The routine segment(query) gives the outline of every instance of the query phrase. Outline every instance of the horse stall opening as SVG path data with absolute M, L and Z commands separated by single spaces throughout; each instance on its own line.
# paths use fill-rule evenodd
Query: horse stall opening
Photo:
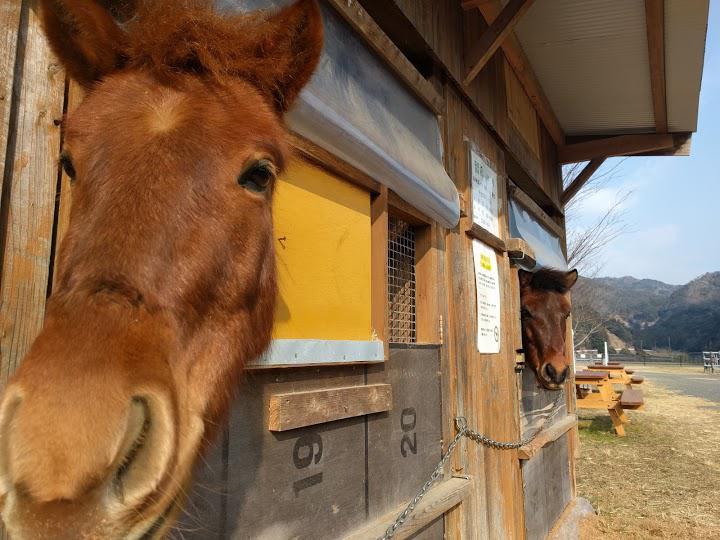
M 607 155 L 686 152 L 690 133 L 626 135 L 609 143 L 602 138 L 622 132 L 580 123 L 582 111 L 563 109 L 562 122 L 557 115 L 557 85 L 545 89 L 531 67 L 541 65 L 542 55 L 526 56 L 522 47 L 533 47 L 534 21 L 523 13 L 574 8 L 522 1 L 321 0 L 325 43 L 317 71 L 286 118 L 295 154 L 276 184 L 273 205 L 273 238 L 279 284 L 271 348 L 247 365 L 228 419 L 218 426 L 219 437 L 199 461 L 177 531 L 183 538 L 379 538 L 424 485 L 457 434 L 459 416 L 472 429 L 494 440 L 526 443 L 507 450 L 486 447 L 464 437 L 424 498 L 395 533 L 395 538 L 545 538 L 561 523 L 575 500 L 575 458 L 578 450 L 573 373 L 562 383 L 543 378 L 544 357 L 533 365 L 523 342 L 523 273 L 551 267 L 567 271 L 564 205 L 575 190 L 563 190 L 561 162 L 604 159 Z M 0 31 L 5 48 L 0 61 L 0 171 L 0 253 L 0 369 L 3 388 L 40 330 L 72 204 L 72 186 L 56 160 L 63 147 L 62 118 L 83 100 L 83 89 L 68 77 L 46 43 L 34 0 L 5 0 L 0 9 Z M 217 0 L 222 14 L 274 8 L 290 2 L 283 0 Z M 565 347 L 554 358 L 572 359 L 570 326 L 558 338 Z

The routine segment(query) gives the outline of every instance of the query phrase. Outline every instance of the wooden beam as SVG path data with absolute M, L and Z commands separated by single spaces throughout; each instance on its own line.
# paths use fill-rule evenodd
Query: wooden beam
M 468 72 L 463 82 L 464 85 L 469 85 L 487 63 L 504 41 L 510 34 L 517 23 L 532 4 L 534 0 L 510 0 L 494 20 L 476 43 L 468 56 L 472 59 L 468 66 Z
M 350 2 L 346 0 L 327 0 L 342 17 L 348 23 L 360 34 L 377 55 L 387 63 L 406 85 L 413 92 L 436 114 L 441 114 L 444 109 L 444 100 L 428 80 L 423 77 L 406 57 L 358 2 Z
M 648 49 L 652 95 L 656 132 L 661 133 L 667 133 L 668 129 L 666 98 L 665 55 L 664 18 L 664 0 L 645 0 L 645 9 Z
M 473 480 L 462 478 L 452 478 L 441 482 L 431 488 L 409 516 L 405 522 L 395 533 L 393 537 L 397 540 L 409 538 L 446 512 L 460 503 L 470 495 Z M 392 525 L 398 514 L 405 509 L 406 502 L 376 520 L 346 536 L 343 540 L 363 540 L 382 537 L 385 533 L 388 527 Z
M 512 32 L 502 44 L 502 50 L 533 105 L 542 121 L 556 145 L 560 146 L 564 144 L 565 138 L 564 132 L 532 68 L 529 60 L 526 56 L 516 36 Z M 501 11 L 502 3 L 498 0 L 487 0 L 478 3 L 478 8 L 488 24 L 492 23 Z
M 629 155 L 671 148 L 676 144 L 673 135 L 667 134 L 636 134 L 634 135 L 622 135 L 565 145 L 558 149 L 558 159 L 561 164 L 571 163 L 589 160 L 602 157 Z
M 524 239 L 520 238 L 509 238 L 507 241 L 507 249 L 508 257 L 512 265 L 521 267 L 525 269 L 533 269 L 536 265 L 536 257 L 534 251 Z
M 496 236 L 482 227 L 472 222 L 471 217 L 461 218 L 461 228 L 464 229 L 466 234 L 472 238 L 480 240 L 497 251 L 503 253 L 506 251 L 506 245 L 503 239 Z
M 577 424 L 577 415 L 570 414 L 561 420 L 553 424 L 549 427 L 541 431 L 533 441 L 518 449 L 518 455 L 519 459 L 524 460 L 530 459 L 545 446 L 558 439 L 574 426 Z
M 347 163 L 330 152 L 298 134 L 293 132 L 291 135 L 291 145 L 302 158 L 352 183 L 362 187 L 373 193 L 379 193 L 381 190 L 381 184 L 371 177 Z
M 388 207 L 389 189 L 381 184 L 379 193 L 372 198 L 371 204 L 371 319 L 374 337 L 382 341 L 384 345 L 384 359 L 389 359 L 389 348 L 388 339 L 389 333 L 388 322 L 387 260 L 388 238 Z
M 590 161 L 563 192 L 561 196 L 561 202 L 564 207 L 588 181 L 604 162 L 606 158 L 602 157 L 600 158 L 596 158 Z
M 675 143 L 673 147 L 666 149 L 637 154 L 639 156 L 688 156 L 691 154 L 692 140 L 692 133 L 675 133 L 673 136 Z
M 342 419 L 387 411 L 392 409 L 392 389 L 390 384 L 372 384 L 374 385 L 353 386 L 320 390 L 275 394 L 270 397 L 268 429 L 274 432 L 280 432 Z

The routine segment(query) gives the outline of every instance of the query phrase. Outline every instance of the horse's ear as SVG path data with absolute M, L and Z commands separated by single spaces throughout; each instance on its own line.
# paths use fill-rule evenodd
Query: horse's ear
M 518 274 L 519 278 L 519 281 L 521 289 L 525 288 L 530 287 L 533 277 L 533 273 L 520 269 Z
M 574 286 L 577 281 L 578 277 L 578 273 L 577 269 L 574 269 L 566 273 L 565 280 L 565 288 L 568 290 Z
M 111 13 L 96 0 L 41 0 L 41 16 L 45 32 L 51 46 L 71 77 L 85 87 L 89 87 L 104 76 L 122 67 L 124 60 L 125 34 L 115 21 Z
M 323 40 L 323 29 L 322 16 L 316 0 L 297 0 L 296 2 L 271 16 L 265 21 L 264 41 L 258 49 L 266 59 L 263 63 L 261 72 L 254 74 L 260 89 L 270 96 L 279 112 L 285 112 L 293 103 L 314 72 L 322 52 Z

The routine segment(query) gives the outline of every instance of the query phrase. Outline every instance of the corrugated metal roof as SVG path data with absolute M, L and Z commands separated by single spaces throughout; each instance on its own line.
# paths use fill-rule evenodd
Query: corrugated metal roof
M 618 134 L 655 131 L 647 43 L 644 0 L 537 0 L 516 27 L 516 33 L 547 96 L 563 128 L 568 135 Z M 707 22 L 707 0 L 666 0 L 666 65 L 668 116 L 671 131 L 692 131 L 696 127 L 700 79 L 704 54 L 705 26 Z

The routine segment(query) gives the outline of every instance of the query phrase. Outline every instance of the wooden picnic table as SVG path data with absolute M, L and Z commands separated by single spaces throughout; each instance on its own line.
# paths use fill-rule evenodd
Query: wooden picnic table
M 607 410 L 617 435 L 621 437 L 625 436 L 624 425 L 630 421 L 623 411 L 627 409 L 638 410 L 643 408 L 644 403 L 641 391 L 629 387 L 618 393 L 614 388 L 617 379 L 611 378 L 613 369 L 601 370 L 594 367 L 591 369 L 582 370 L 575 373 L 575 382 L 577 393 L 577 406 L 583 408 Z M 587 386 L 594 388 L 587 392 Z
M 632 385 L 642 384 L 644 382 L 644 378 L 639 375 L 635 375 L 635 371 L 633 369 L 625 368 L 624 365 L 617 363 L 612 363 L 605 365 L 598 363 L 587 366 L 587 370 L 605 372 L 609 373 L 614 384 L 623 384 L 629 390 L 633 389 Z

